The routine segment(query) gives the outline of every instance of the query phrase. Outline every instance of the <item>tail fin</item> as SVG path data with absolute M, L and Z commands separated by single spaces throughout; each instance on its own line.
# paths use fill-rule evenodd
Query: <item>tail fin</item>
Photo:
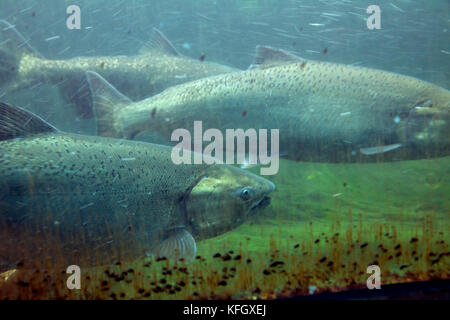
M 13 25 L 4 20 L 0 20 L 0 86 L 7 84 L 14 78 L 17 72 L 19 62 L 24 54 L 31 54 L 40 57 L 42 57 L 34 48 L 30 46 L 27 40 L 17 30 Z
M 3 140 L 13 139 L 19 137 L 46 132 L 54 132 L 58 130 L 50 124 L 38 116 L 22 108 L 16 107 L 0 102 L 0 141 Z
M 2 40 L 1 45 L 1 49 L 5 50 L 17 55 L 21 55 L 25 53 L 35 55 L 41 58 L 43 58 L 28 42 L 22 34 L 18 32 L 15 26 L 4 20 L 0 20 L 0 32 Z
M 86 75 L 93 100 L 93 107 L 97 125 L 97 134 L 101 136 L 120 138 L 124 138 L 124 136 L 121 123 L 118 123 L 116 116 L 118 110 L 122 107 L 133 103 L 130 99 L 121 93 L 99 74 L 93 71 L 86 71 Z

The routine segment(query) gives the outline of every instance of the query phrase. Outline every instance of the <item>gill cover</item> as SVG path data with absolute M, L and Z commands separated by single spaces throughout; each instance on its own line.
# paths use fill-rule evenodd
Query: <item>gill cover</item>
M 186 261 L 191 261 L 195 256 L 197 248 L 195 239 L 186 228 L 188 225 L 187 204 L 190 195 L 194 187 L 203 179 L 208 176 L 205 174 L 196 179 L 188 188 L 179 201 L 179 213 L 181 217 L 181 225 L 173 225 L 165 234 L 163 241 L 159 243 L 153 254 L 157 257 L 165 257 L 171 260 L 177 260 L 182 259 Z

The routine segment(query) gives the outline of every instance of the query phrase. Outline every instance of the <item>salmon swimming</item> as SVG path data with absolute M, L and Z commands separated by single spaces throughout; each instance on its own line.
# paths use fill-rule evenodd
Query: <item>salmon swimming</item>
M 192 133 L 194 120 L 201 120 L 204 129 L 215 128 L 222 130 L 229 128 L 279 129 L 279 150 L 285 157 L 296 160 L 324 162 L 346 162 L 425 158 L 449 154 L 449 131 L 450 91 L 415 78 L 379 70 L 332 63 L 304 60 L 280 49 L 258 45 L 253 67 L 249 70 L 201 79 L 169 88 L 159 94 L 141 101 L 133 102 L 118 91 L 95 72 L 86 72 L 93 96 L 99 135 L 132 139 L 144 131 L 158 132 L 168 142 L 175 128 L 185 128 Z
M 92 114 L 91 98 L 84 73 L 87 70 L 92 70 L 100 73 L 117 88 L 132 98 L 138 100 L 158 93 L 171 86 L 209 76 L 236 71 L 238 69 L 215 63 L 189 58 L 180 54 L 166 37 L 157 29 L 153 28 L 151 42 L 143 48 L 139 54 L 134 56 L 117 56 L 79 57 L 63 60 L 52 60 L 46 59 L 33 49 L 19 32 L 8 22 L 0 19 L 0 29 L 3 40 L 0 50 L 0 86 L 4 85 L 9 87 L 11 91 L 32 86 L 38 83 L 49 83 L 58 86 L 65 100 L 74 103 L 79 117 L 84 118 L 90 118 Z
M 109 264 L 119 261 L 126 261 L 150 255 L 190 259 L 196 254 L 196 241 L 216 236 L 237 227 L 259 208 L 266 206 L 270 201 L 269 194 L 275 187 L 270 181 L 235 167 L 226 165 L 175 165 L 171 160 L 172 148 L 148 143 L 63 133 L 37 116 L 25 110 L 0 103 L 0 244 L 0 271 L 19 265 L 57 268 L 71 265 L 90 266 Z

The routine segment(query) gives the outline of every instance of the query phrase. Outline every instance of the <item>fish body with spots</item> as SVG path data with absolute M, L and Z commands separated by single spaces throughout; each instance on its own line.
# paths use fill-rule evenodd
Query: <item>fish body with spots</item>
M 269 194 L 275 187 L 270 181 L 234 167 L 225 165 L 176 165 L 171 161 L 172 147 L 109 138 L 84 136 L 62 133 L 36 116 L 22 109 L 0 103 L 0 243 L 0 267 L 4 270 L 22 263 L 26 266 L 38 266 L 42 268 L 66 268 L 70 265 L 89 266 L 109 264 L 119 261 L 127 261 L 151 255 L 189 260 L 195 255 L 196 241 L 216 236 L 237 227 L 256 211 L 270 202 Z
M 136 55 L 77 57 L 69 59 L 45 59 L 30 46 L 11 24 L 0 19 L 0 30 L 4 43 L 0 50 L 0 66 L 3 71 L 0 74 L 0 85 L 8 85 L 13 90 L 30 87 L 40 83 L 47 83 L 58 86 L 64 98 L 75 105 L 77 113 L 82 118 L 92 118 L 91 98 L 84 72 L 88 70 L 93 70 L 101 74 L 117 88 L 132 98 L 138 100 L 158 93 L 171 86 L 209 76 L 236 71 L 237 69 L 216 63 L 194 59 L 181 55 L 164 35 L 158 29 L 153 29 L 151 41 Z
M 185 128 L 192 131 L 194 120 L 201 120 L 204 129 L 215 128 L 223 130 L 231 128 L 279 129 L 279 150 L 288 158 L 301 161 L 344 162 L 425 158 L 449 154 L 450 91 L 415 78 L 379 70 L 333 63 L 304 60 L 279 49 L 258 46 L 256 54 L 255 63 L 252 69 L 202 79 L 172 87 L 155 96 L 132 103 L 93 72 L 87 73 L 94 99 L 99 135 L 118 137 L 131 139 L 144 131 L 159 132 L 168 142 L 175 128 Z

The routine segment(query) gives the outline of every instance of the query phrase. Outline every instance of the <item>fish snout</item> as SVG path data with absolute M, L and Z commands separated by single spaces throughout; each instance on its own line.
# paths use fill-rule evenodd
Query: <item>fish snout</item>
M 430 107 L 417 107 L 411 111 L 408 121 L 408 130 L 411 135 L 410 138 L 415 142 L 423 141 L 449 143 L 449 130 L 450 110 L 440 110 Z
M 405 136 L 407 144 L 413 146 L 416 153 L 423 154 L 434 157 L 439 156 L 444 156 L 450 154 L 450 132 L 449 128 L 450 118 L 450 105 L 427 102 L 415 107 L 410 111 L 405 124 Z
M 268 184 L 268 191 L 269 193 L 275 190 L 276 187 L 274 183 L 268 180 L 266 180 Z

